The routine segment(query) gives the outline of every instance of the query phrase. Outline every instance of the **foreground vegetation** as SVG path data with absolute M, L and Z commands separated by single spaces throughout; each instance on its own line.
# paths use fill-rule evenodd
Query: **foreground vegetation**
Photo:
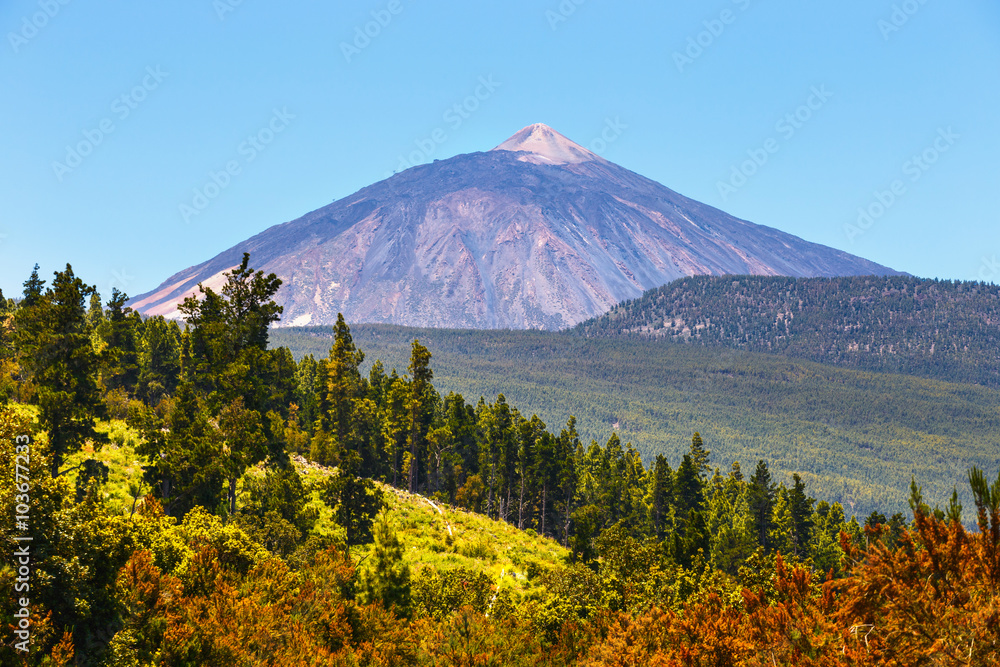
M 802 476 L 778 484 L 762 458 L 748 477 L 736 460 L 719 469 L 701 435 L 695 432 L 679 457 L 644 458 L 614 433 L 603 445 L 582 443 L 572 416 L 558 432 L 522 414 L 502 396 L 474 403 L 435 388 L 429 348 L 413 339 L 405 376 L 376 363 L 363 375 L 364 356 L 343 320 L 335 326 L 326 357 L 295 360 L 285 347 L 268 348 L 269 327 L 281 314 L 272 299 L 280 281 L 250 269 L 246 256 L 219 293 L 208 289 L 183 304 L 187 327 L 134 315 L 116 291 L 106 305 L 66 267 L 47 288 L 34 272 L 19 303 L 3 300 L 0 358 L 5 368 L 0 423 L 0 511 L 10 518 L 0 549 L 0 588 L 22 594 L 0 597 L 0 614 L 8 628 L 0 652 L 4 664 L 155 665 L 661 665 L 997 663 L 1000 647 L 1000 479 L 991 485 L 976 467 L 967 476 L 978 532 L 966 529 L 959 494 L 932 510 L 915 481 L 909 487 L 912 522 L 899 513 L 848 518 L 839 503 L 813 499 Z

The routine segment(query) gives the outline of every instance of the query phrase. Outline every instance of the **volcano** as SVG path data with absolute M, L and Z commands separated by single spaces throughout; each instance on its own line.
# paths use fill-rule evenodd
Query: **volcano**
M 217 290 L 225 280 L 224 272 L 240 264 L 243 252 L 250 252 L 251 265 L 284 280 L 276 299 L 284 308 L 282 325 L 331 324 L 341 311 L 348 321 L 449 328 L 561 329 L 605 312 L 619 302 L 684 276 L 746 274 L 803 277 L 898 274 L 885 266 L 764 226 L 745 221 L 683 196 L 658 183 L 608 161 L 541 123 L 523 128 L 491 151 L 464 154 L 411 168 L 292 221 L 276 225 L 204 262 L 179 272 L 130 304 L 142 314 L 179 317 L 178 305 L 202 283 Z

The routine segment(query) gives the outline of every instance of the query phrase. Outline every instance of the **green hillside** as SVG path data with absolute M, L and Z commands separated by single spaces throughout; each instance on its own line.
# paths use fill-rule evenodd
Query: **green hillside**
M 366 365 L 380 358 L 386 367 L 405 372 L 411 339 L 417 338 L 432 351 L 435 384 L 442 392 L 459 391 L 469 402 L 502 394 L 526 416 L 536 412 L 551 429 L 559 428 L 571 414 L 578 418 L 581 437 L 603 443 L 614 431 L 635 445 L 647 464 L 659 452 L 675 463 L 690 444 L 691 432 L 702 432 L 714 464 L 726 469 L 736 459 L 749 469 L 759 458 L 768 461 L 779 480 L 798 471 L 817 496 L 842 502 L 847 510 L 862 516 L 873 510 L 906 510 L 906 489 L 912 475 L 923 484 L 930 503 L 945 503 L 954 485 L 962 492 L 965 473 L 973 465 L 992 469 L 1000 455 L 1000 392 L 975 385 L 953 384 L 903 375 L 863 372 L 769 355 L 629 339 L 588 339 L 568 334 L 525 331 L 464 331 L 415 329 L 378 325 L 355 325 L 352 330 L 356 344 L 367 353 Z M 297 358 L 305 354 L 326 357 L 332 339 L 328 327 L 273 330 L 270 344 L 289 347 Z
M 797 279 L 785 277 L 743 276 L 700 276 L 678 280 L 614 307 L 610 312 L 574 327 L 574 333 L 590 337 L 634 337 L 762 352 L 775 352 L 798 358 L 865 370 L 899 372 L 930 378 L 1000 387 L 1000 286 L 985 283 L 929 280 L 910 277 L 852 277 Z
M 538 591 L 539 581 L 528 576 L 560 566 L 567 560 L 568 551 L 556 541 L 467 510 L 431 501 L 423 496 L 378 483 L 386 502 L 385 513 L 403 546 L 403 560 L 416 572 L 424 571 L 429 578 L 452 572 L 475 578 L 485 585 L 483 594 L 500 589 L 515 602 Z M 101 491 L 110 513 L 129 516 L 134 499 L 129 492 L 137 486 L 145 493 L 150 487 L 143 485 L 141 457 L 134 450 L 141 436 L 119 419 L 101 424 L 101 429 L 110 435 L 111 442 L 96 452 L 90 445 L 68 459 L 67 483 L 71 487 L 77 486 L 78 470 L 72 469 L 90 459 L 108 466 L 109 477 Z M 312 497 L 308 506 L 320 515 L 314 532 L 342 543 L 345 537 L 343 528 L 334 522 L 330 508 L 320 500 L 319 486 L 335 471 L 295 455 L 292 461 Z M 371 543 L 351 548 L 351 555 L 358 562 L 365 562 L 372 550 Z M 266 467 L 259 465 L 245 474 L 249 477 L 262 477 Z M 246 478 L 241 481 L 241 493 L 246 484 Z

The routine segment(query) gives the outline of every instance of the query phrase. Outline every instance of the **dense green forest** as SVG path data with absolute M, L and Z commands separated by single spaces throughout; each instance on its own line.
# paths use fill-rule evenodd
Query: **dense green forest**
M 5 518 L 0 570 L 0 614 L 7 629 L 0 650 L 3 665 L 577 665 L 922 664 L 929 660 L 995 665 L 1000 651 L 1000 486 L 974 467 L 963 474 L 962 491 L 937 504 L 910 479 L 907 515 L 876 510 L 857 516 L 819 494 L 803 474 L 777 480 L 766 457 L 744 463 L 724 458 L 696 431 L 676 457 L 644 457 L 616 433 L 599 443 L 582 441 L 573 415 L 551 426 L 498 396 L 472 399 L 437 389 L 431 349 L 412 338 L 405 370 L 366 360 L 349 326 L 340 317 L 320 359 L 270 344 L 280 279 L 251 269 L 246 255 L 218 292 L 205 288 L 182 304 L 185 324 L 137 316 L 116 289 L 106 303 L 67 266 L 47 285 L 35 269 L 17 301 L 0 297 L 0 508 Z
M 606 314 L 575 326 L 574 333 L 591 337 L 641 337 L 699 345 L 784 354 L 796 358 L 867 370 L 906 373 L 935 379 L 1000 387 L 1000 286 L 988 283 L 873 276 L 802 279 L 758 276 L 698 276 L 679 280 L 646 292 L 641 297 L 621 303 Z
M 967 468 L 990 466 L 1000 457 L 1000 392 L 975 385 L 951 384 L 904 375 L 864 372 L 790 359 L 781 356 L 625 339 L 590 339 L 563 333 L 528 331 L 458 331 L 402 328 L 385 325 L 354 325 L 351 334 L 370 359 L 381 359 L 385 369 L 406 369 L 413 339 L 433 350 L 435 383 L 444 393 L 455 391 L 476 401 L 482 395 L 491 401 L 501 394 L 526 414 L 536 414 L 547 424 L 562 424 L 573 414 L 582 443 L 605 443 L 613 433 L 634 446 L 648 467 L 659 453 L 676 462 L 688 448 L 692 432 L 699 431 L 720 462 L 750 464 L 766 458 L 778 480 L 788 483 L 796 472 L 822 497 L 842 503 L 849 513 L 865 515 L 875 510 L 898 512 L 907 509 L 907 486 L 912 475 L 921 480 L 928 497 L 943 504 L 957 485 L 964 503 L 972 501 L 962 484 Z M 289 347 L 295 356 L 324 356 L 334 338 L 328 327 L 273 329 L 272 344 Z

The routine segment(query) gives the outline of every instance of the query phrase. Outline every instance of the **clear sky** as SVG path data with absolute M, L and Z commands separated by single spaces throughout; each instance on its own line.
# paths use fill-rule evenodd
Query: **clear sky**
M 374 182 L 407 163 L 490 149 L 527 124 L 541 121 L 617 163 L 730 213 L 924 277 L 1000 280 L 1000 4 L 993 0 L 843 0 L 839 2 L 728 0 L 697 2 L 567 0 L 454 2 L 198 0 L 165 3 L 8 0 L 0 4 L 0 125 L 0 289 L 17 295 L 36 261 L 47 279 L 67 262 L 106 296 L 113 285 L 134 295 L 274 224 L 288 221 Z

